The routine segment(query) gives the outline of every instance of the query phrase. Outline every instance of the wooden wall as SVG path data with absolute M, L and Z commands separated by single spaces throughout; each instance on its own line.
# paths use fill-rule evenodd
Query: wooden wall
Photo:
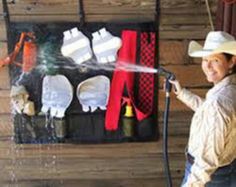
M 9 92 L 10 88 L 8 71 L 8 67 L 0 68 L 0 169 L 0 182 L 1 186 L 10 184 L 24 187 L 41 185 L 45 186 L 86 186 L 125 186 L 129 187 L 136 186 L 164 186 L 164 179 L 162 163 L 161 148 L 162 142 L 110 145 L 41 145 L 36 146 L 32 145 L 14 145 L 10 138 L 12 134 L 12 122 L 10 116 L 10 105 Z M 206 81 L 202 72 L 199 59 L 192 59 L 187 56 L 187 47 L 191 38 L 202 42 L 205 36 L 210 30 L 210 25 L 204 0 L 161 0 L 160 41 L 160 64 L 167 69 L 176 74 L 182 85 L 203 96 L 210 85 Z M 10 20 L 16 22 L 41 22 L 78 21 L 78 0 L 7 0 L 10 14 Z M 154 20 L 155 10 L 155 0 L 84 0 L 84 4 L 86 16 L 86 21 L 105 21 Z M 192 112 L 171 94 L 170 135 L 170 154 L 172 175 L 174 179 L 174 186 L 178 186 L 181 180 L 184 166 L 184 159 L 183 152 L 187 139 Z M 7 41 L 3 10 L 1 0 L 0 7 L 0 58 L 4 57 L 7 53 Z M 159 123 L 162 124 L 163 120 L 162 116 L 164 108 L 164 95 L 160 83 L 159 104 Z M 50 164 L 50 159 L 55 161 L 57 166 L 61 172 L 53 171 L 41 165 Z M 209 0 L 214 22 L 216 10 L 216 0 Z M 35 170 L 31 168 L 37 168 L 40 170 Z
M 2 67 L 4 68 L 0 68 L 0 101 L 1 105 L 0 110 L 0 135 L 3 136 L 10 136 L 12 133 L 12 125 L 10 115 L 10 100 L 9 96 L 10 84 L 10 80 L 9 76 L 8 67 Z M 4 57 L 8 54 L 7 47 L 7 39 L 6 28 L 4 20 L 2 8 L 2 4 L 0 4 L 0 57 L 1 59 Z

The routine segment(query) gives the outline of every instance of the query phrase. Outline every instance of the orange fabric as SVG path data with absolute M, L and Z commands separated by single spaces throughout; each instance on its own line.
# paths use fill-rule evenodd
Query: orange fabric
M 37 52 L 37 48 L 34 42 L 30 41 L 28 41 L 24 43 L 23 56 L 22 71 L 25 72 L 30 72 L 32 70 L 36 63 Z
M 22 32 L 19 40 L 16 44 L 13 52 L 11 53 L 5 58 L 1 60 L 0 61 L 0 68 L 11 63 L 13 63 L 18 66 L 21 66 L 24 73 L 25 72 L 29 72 L 34 66 L 36 64 L 37 48 L 34 42 L 35 38 L 34 33 L 30 32 L 26 33 L 27 32 Z M 19 52 L 23 45 L 24 45 L 23 54 L 23 64 L 15 62 L 15 60 Z M 30 39 L 30 41 L 25 41 L 27 36 L 28 39 Z

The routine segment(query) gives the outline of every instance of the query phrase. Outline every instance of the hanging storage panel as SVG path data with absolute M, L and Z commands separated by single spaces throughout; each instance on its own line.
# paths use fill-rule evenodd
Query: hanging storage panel
M 37 46 L 37 64 L 32 71 L 22 74 L 22 69 L 11 63 L 11 85 L 24 85 L 29 94 L 29 100 L 34 103 L 35 111 L 35 115 L 31 116 L 21 113 L 15 112 L 14 116 L 15 136 L 16 143 L 39 143 L 62 142 L 87 143 L 115 142 L 132 141 L 144 141 L 156 139 L 158 133 L 157 122 L 157 79 L 155 74 L 140 72 L 135 72 L 121 71 L 119 67 L 126 68 L 127 64 L 146 66 L 152 68 L 157 67 L 156 49 L 157 41 L 157 26 L 154 20 L 155 14 L 152 19 L 145 18 L 141 20 L 136 11 L 129 21 L 119 17 L 119 22 L 117 19 L 106 21 L 86 21 L 86 6 L 83 7 L 82 1 L 80 1 L 80 15 L 81 19 L 78 23 L 74 22 L 52 22 L 44 24 L 40 23 L 18 22 L 10 21 L 9 26 L 11 29 L 9 40 L 9 51 L 13 50 L 22 32 L 31 32 L 35 34 L 35 42 Z M 59 91 L 57 94 L 58 86 L 55 82 L 49 98 L 54 98 L 52 102 L 44 102 L 44 80 L 47 75 L 52 76 L 62 75 L 71 83 L 73 98 L 63 114 L 59 115 L 62 106 Z M 127 104 L 124 99 L 128 97 L 131 101 L 131 107 L 133 111 L 132 128 L 128 134 L 124 130 L 124 118 Z M 82 33 L 81 37 L 75 34 L 77 42 L 70 40 L 66 40 L 70 46 L 65 53 L 61 48 L 65 43 L 66 32 L 72 33 L 75 28 Z M 96 79 L 89 83 L 89 79 L 98 77 L 99 76 L 104 76 L 108 79 L 110 83 L 108 92 L 103 92 L 97 88 L 105 85 L 98 82 L 96 88 Z M 109 44 L 110 39 L 115 42 L 114 37 L 120 38 L 122 44 L 117 52 L 113 50 L 116 43 Z M 105 36 L 113 36 L 110 38 L 103 37 L 102 45 L 100 41 L 96 42 L 94 33 L 103 34 L 105 29 Z M 86 59 L 82 54 L 86 44 L 82 45 L 80 40 L 89 41 L 90 50 L 86 49 L 85 52 L 89 52 L 90 56 L 85 53 Z M 94 103 L 107 97 L 106 107 Z M 21 62 L 23 53 L 20 51 L 17 57 L 17 61 Z M 84 83 L 83 87 L 85 91 L 78 92 L 80 83 Z M 117 81 L 124 85 L 121 90 Z M 73 45 L 76 49 L 69 53 Z M 86 99 L 83 101 L 79 99 L 80 96 Z M 79 44 L 82 46 L 80 50 L 77 50 Z M 125 67 L 119 62 L 125 62 Z M 45 103 L 49 105 L 45 110 Z M 132 33 L 131 37 L 126 33 Z M 89 14 L 87 20 L 91 19 Z M 118 89 L 120 94 L 116 95 Z M 108 50 L 101 50 L 105 47 Z M 113 108 L 118 104 L 118 108 Z

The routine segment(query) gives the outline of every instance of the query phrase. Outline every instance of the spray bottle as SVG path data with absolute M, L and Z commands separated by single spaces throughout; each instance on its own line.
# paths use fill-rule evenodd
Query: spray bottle
M 135 119 L 132 107 L 130 98 L 124 97 L 123 98 L 123 103 L 127 104 L 126 105 L 125 108 L 125 112 L 122 118 L 122 127 L 124 139 L 130 140 L 130 138 L 131 140 L 134 134 L 134 131 Z

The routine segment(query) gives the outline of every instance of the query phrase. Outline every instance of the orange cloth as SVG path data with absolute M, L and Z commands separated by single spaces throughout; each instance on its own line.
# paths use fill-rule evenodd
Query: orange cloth
M 13 63 L 18 66 L 22 67 L 23 72 L 28 72 L 32 70 L 32 69 L 35 65 L 36 64 L 37 50 L 36 44 L 34 42 L 35 37 L 33 33 L 31 32 L 25 33 L 27 32 L 22 32 L 19 40 L 15 46 L 14 51 L 5 58 L 1 60 L 0 61 L 0 68 L 11 63 Z M 18 55 L 20 50 L 22 47 L 23 45 L 23 61 L 22 63 L 18 63 L 15 61 L 17 56 Z M 26 39 L 27 36 L 29 40 L 30 41 L 25 41 Z

